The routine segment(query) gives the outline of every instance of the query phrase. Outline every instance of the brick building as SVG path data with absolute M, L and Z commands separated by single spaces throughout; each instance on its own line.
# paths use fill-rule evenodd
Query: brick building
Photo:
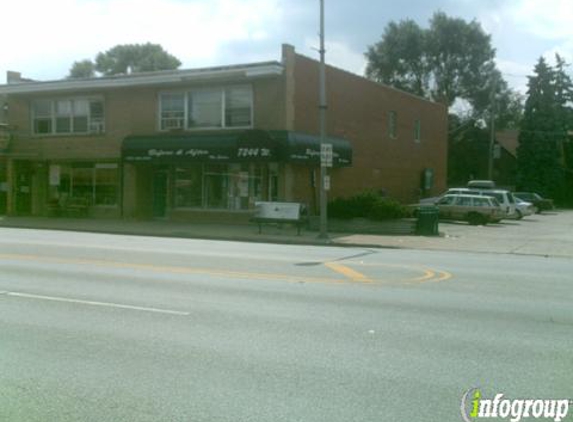
M 4 95 L 10 141 L 0 153 L 0 169 L 6 190 L 6 212 L 19 215 L 48 215 L 56 204 L 81 200 L 92 217 L 163 218 L 183 220 L 246 220 L 257 200 L 304 201 L 313 212 L 318 208 L 319 143 L 318 130 L 318 62 L 297 54 L 292 46 L 283 45 L 282 61 L 187 70 L 167 71 L 98 78 L 38 82 L 21 80 L 12 71 L 9 83 L 0 87 L 0 95 Z M 329 66 L 326 71 L 328 104 L 327 133 L 334 150 L 330 197 L 349 196 L 364 189 L 374 189 L 405 202 L 416 200 L 421 193 L 432 194 L 441 192 L 446 188 L 447 112 L 445 107 Z

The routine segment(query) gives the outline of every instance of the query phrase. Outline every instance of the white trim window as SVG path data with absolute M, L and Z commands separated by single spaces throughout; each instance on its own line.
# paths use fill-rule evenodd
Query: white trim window
M 221 89 L 199 89 L 188 92 L 188 128 L 219 128 L 223 127 L 223 97 Z
M 183 92 L 167 92 L 159 94 L 159 129 L 163 131 L 184 129 L 191 130 L 233 128 L 251 128 L 253 124 L 253 95 L 252 86 L 248 85 L 239 86 L 199 88 Z
M 32 103 L 32 129 L 34 134 L 39 135 L 82 134 L 104 133 L 104 108 L 102 99 L 78 98 L 67 98 L 55 100 L 50 99 L 34 100 Z
M 185 125 L 185 117 L 186 113 L 185 102 L 185 95 L 182 93 L 165 93 L 160 96 L 161 109 L 160 124 L 161 130 L 166 130 L 183 129 Z

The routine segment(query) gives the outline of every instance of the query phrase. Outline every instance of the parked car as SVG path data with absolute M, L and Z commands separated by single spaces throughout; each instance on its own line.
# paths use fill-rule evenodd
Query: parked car
M 503 212 L 502 218 L 516 218 L 517 214 L 515 204 L 515 199 L 512 193 L 506 190 L 498 189 L 457 188 L 451 188 L 445 194 L 472 195 L 489 196 L 495 198 L 499 203 Z
M 514 195 L 520 199 L 532 203 L 536 207 L 539 213 L 543 211 L 550 210 L 554 210 L 554 204 L 552 199 L 544 198 L 540 195 L 536 193 L 532 192 L 515 192 Z
M 475 225 L 501 221 L 504 215 L 499 203 L 495 198 L 481 195 L 449 194 L 439 200 L 436 204 L 439 210 L 440 218 L 444 219 L 459 220 L 466 221 L 470 224 Z
M 518 219 L 522 219 L 523 217 L 535 214 L 537 211 L 537 207 L 535 207 L 532 203 L 525 201 L 524 201 L 517 197 L 515 197 L 516 205 L 516 214 L 517 212 L 516 218 Z
M 488 180 L 472 180 L 467 183 L 467 187 L 469 188 L 478 189 L 496 189 L 496 185 L 494 181 Z

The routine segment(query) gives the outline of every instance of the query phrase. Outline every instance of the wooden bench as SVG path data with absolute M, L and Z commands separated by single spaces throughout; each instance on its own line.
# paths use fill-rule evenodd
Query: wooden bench
M 49 217 L 85 217 L 88 215 L 89 203 L 86 198 L 78 197 L 62 197 L 64 198 L 50 200 L 47 205 L 47 212 Z
M 307 221 L 304 204 L 298 203 L 275 202 L 257 202 L 255 204 L 256 208 L 255 215 L 249 220 L 259 225 L 259 234 L 262 234 L 262 224 L 276 224 L 287 223 L 294 224 L 297 228 L 297 235 L 300 235 L 301 228 Z

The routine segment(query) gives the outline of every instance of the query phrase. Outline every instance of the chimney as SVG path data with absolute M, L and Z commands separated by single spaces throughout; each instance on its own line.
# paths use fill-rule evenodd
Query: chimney
M 8 84 L 14 84 L 26 82 L 35 82 L 31 79 L 23 78 L 20 72 L 12 71 L 7 71 L 6 78 L 7 85 Z

